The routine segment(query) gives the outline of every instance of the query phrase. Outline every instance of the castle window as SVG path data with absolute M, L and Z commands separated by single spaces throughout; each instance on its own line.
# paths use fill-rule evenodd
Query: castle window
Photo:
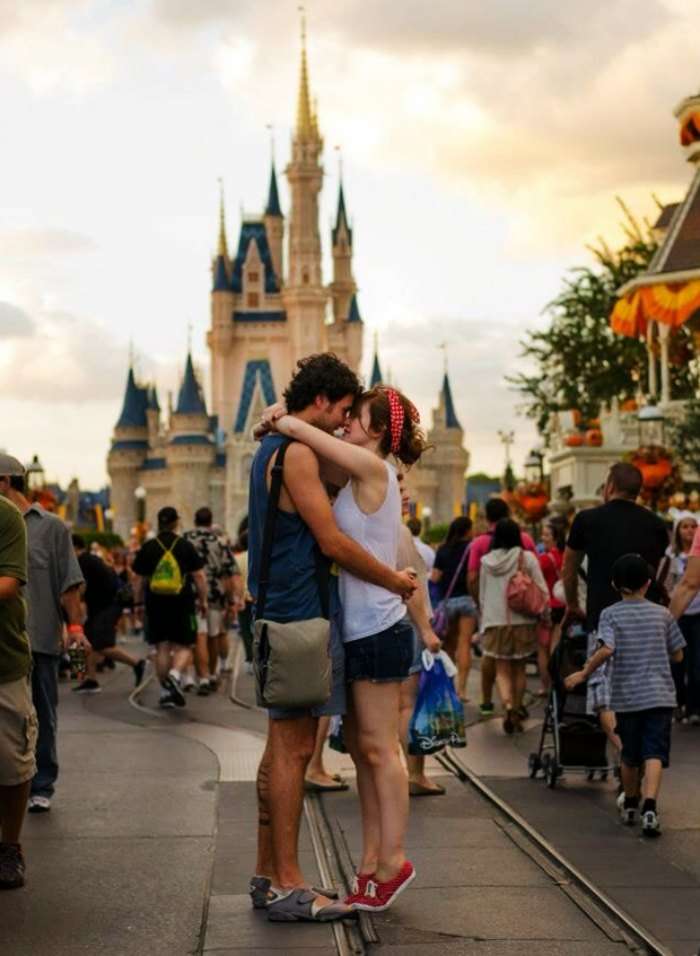
M 259 280 L 259 273 L 256 271 L 249 271 L 247 275 L 248 281 L 251 283 L 257 283 Z
M 247 308 L 259 308 L 259 293 L 247 293 Z
M 302 275 L 302 282 L 304 285 L 308 285 L 310 280 L 308 271 L 305 270 Z

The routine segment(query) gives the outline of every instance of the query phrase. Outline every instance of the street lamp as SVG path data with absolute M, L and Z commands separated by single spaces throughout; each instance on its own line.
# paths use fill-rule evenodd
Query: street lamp
M 145 506 L 146 490 L 143 486 L 139 486 L 134 489 L 134 494 L 137 504 L 137 521 L 140 525 L 145 521 Z
M 640 447 L 659 446 L 664 446 L 665 430 L 665 416 L 659 407 L 652 405 L 648 405 L 641 408 L 638 414 L 639 432 L 639 439 Z
M 423 533 L 427 532 L 430 528 L 430 523 L 432 515 L 432 509 L 428 506 L 424 506 L 421 510 L 421 519 L 423 522 Z
M 543 479 L 543 453 L 533 449 L 528 456 L 524 463 L 525 478 L 528 483 L 535 484 L 540 483 Z
M 43 467 L 40 462 L 36 453 L 32 459 L 31 463 L 27 466 L 26 473 L 26 480 L 28 491 L 34 493 L 42 491 L 45 486 L 45 473 Z

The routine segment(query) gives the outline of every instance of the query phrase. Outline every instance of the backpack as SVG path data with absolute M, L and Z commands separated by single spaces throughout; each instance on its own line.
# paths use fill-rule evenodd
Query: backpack
M 528 617 L 536 618 L 541 615 L 548 603 L 548 598 L 524 569 L 524 554 L 521 548 L 518 563 L 518 567 L 508 583 L 506 593 L 506 599 L 509 610 Z
M 173 549 L 179 538 L 176 537 L 170 548 L 166 548 L 159 538 L 155 539 L 162 549 L 163 553 L 150 579 L 149 588 L 151 593 L 163 596 L 176 596 L 180 594 L 184 585 L 184 581 L 180 566 L 173 553 Z

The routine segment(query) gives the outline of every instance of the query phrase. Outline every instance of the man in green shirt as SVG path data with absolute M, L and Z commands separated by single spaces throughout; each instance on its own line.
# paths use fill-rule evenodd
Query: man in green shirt
M 31 653 L 26 628 L 26 609 L 21 590 L 27 581 L 27 536 L 25 522 L 19 510 L 5 498 L 0 495 L 0 889 L 16 888 L 25 884 L 25 863 L 19 840 L 32 780 L 36 771 L 35 755 L 37 724 L 30 685 Z M 14 475 L 19 467 L 23 471 L 21 464 L 8 456 L 0 455 L 0 472 Z

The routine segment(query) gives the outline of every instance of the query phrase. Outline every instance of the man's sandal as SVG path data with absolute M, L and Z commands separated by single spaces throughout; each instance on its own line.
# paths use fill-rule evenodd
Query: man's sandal
M 275 900 L 267 904 L 268 920 L 274 922 L 325 922 L 354 917 L 354 911 L 344 903 L 335 902 L 322 906 L 318 905 L 319 894 L 311 890 L 301 888 L 292 890 L 283 895 L 279 894 Z
M 250 878 L 249 887 L 249 893 L 254 909 L 266 909 L 269 903 L 273 902 L 278 898 L 278 894 L 271 888 L 271 882 L 269 878 L 256 875 Z M 339 892 L 334 888 L 312 887 L 311 891 L 319 895 L 335 900 L 339 899 Z

